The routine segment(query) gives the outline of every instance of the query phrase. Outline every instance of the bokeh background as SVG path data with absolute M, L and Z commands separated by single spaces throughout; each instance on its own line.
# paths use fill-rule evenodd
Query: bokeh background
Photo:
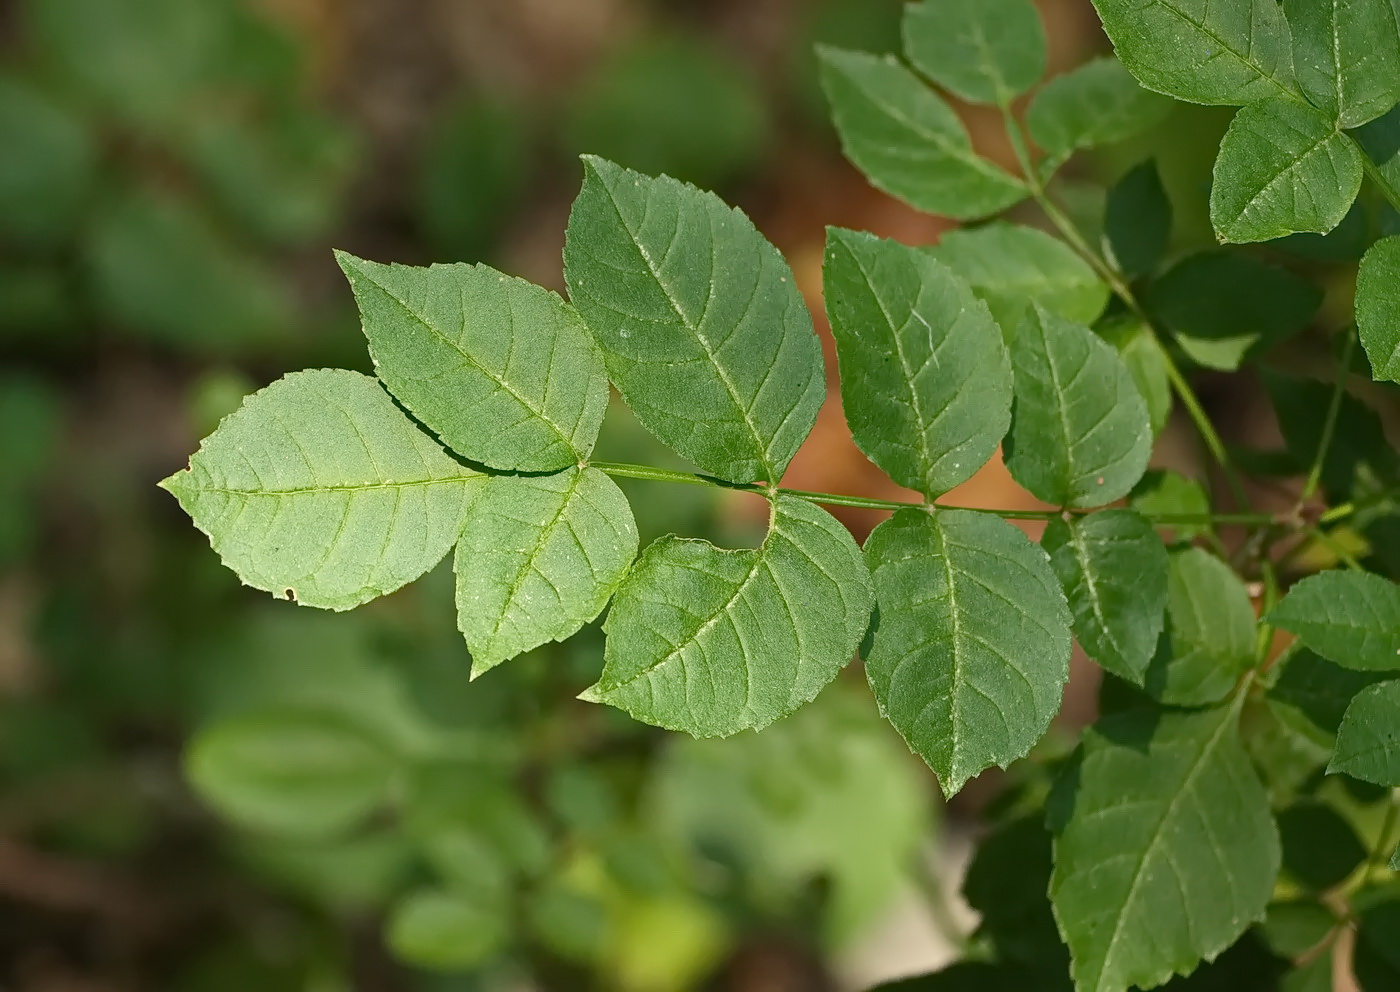
M 336 366 L 370 371 L 350 293 L 331 257 L 332 246 L 383 262 L 480 261 L 561 290 L 560 247 L 583 151 L 714 189 L 747 211 L 790 260 L 823 335 L 819 264 L 827 223 L 928 244 L 949 226 L 873 191 L 841 157 L 814 75 L 813 42 L 896 51 L 900 4 L 883 0 L 5 0 L 0 3 L 0 988 L 10 992 L 554 992 L 850 990 L 944 962 L 964 940 L 969 912 L 955 897 L 964 842 L 1006 781 L 989 775 L 946 810 L 931 776 L 878 717 L 857 666 L 806 710 L 761 735 L 697 744 L 573 699 L 602 665 L 596 628 L 468 682 L 468 655 L 455 629 L 448 569 L 346 616 L 322 614 L 242 589 L 168 495 L 155 488 L 248 393 L 294 368 Z M 1184 108 L 1143 144 L 1073 165 L 1059 193 L 1093 227 L 1106 183 L 1153 150 L 1177 206 L 1177 241 L 1207 242 L 1204 179 L 1225 115 Z M 759 533 L 761 502 L 696 488 L 624 481 L 645 541 L 672 530 L 738 545 Z M 791 487 L 886 496 L 895 490 L 851 445 L 834 394 L 786 479 Z M 186 753 L 213 738 L 242 740 L 251 760 L 286 771 L 279 791 L 239 795 L 187 776 Z M 1054 74 L 1106 48 L 1088 0 L 1043 0 Z M 597 450 L 602 459 L 677 464 L 616 405 Z M 1004 508 L 1035 506 L 994 462 L 951 500 Z M 1202 383 L 1209 403 L 1238 432 L 1254 421 L 1256 398 Z M 346 758 L 366 735 L 408 759 L 390 769 Z M 1081 672 L 1062 718 L 1073 726 L 1092 718 L 1094 685 Z M 968 111 L 975 143 L 1008 162 L 993 121 Z M 1169 426 L 1157 459 L 1190 467 L 1195 448 Z M 842 517 L 862 538 L 879 516 L 847 510 Z

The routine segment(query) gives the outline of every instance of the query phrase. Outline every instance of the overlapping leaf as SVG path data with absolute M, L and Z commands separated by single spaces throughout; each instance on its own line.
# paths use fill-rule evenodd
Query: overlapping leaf
M 402 404 L 460 455 L 500 470 L 554 471 L 578 462 L 590 453 L 607 405 L 607 387 L 601 358 L 575 310 L 550 291 L 479 265 L 454 264 L 421 267 L 373 263 L 341 252 L 336 255 L 354 290 L 378 375 Z
M 1193 713 L 1133 709 L 1103 719 L 1085 734 L 1079 757 L 1059 781 L 1049 804 L 1050 825 L 1057 838 L 1050 894 L 1060 928 L 1071 950 L 1073 976 L 1079 992 L 1125 992 L 1129 987 L 1152 988 L 1220 953 L 1264 914 L 1280 864 L 1279 840 L 1266 795 L 1239 741 L 1234 706 Z
M 1044 73 L 1046 60 L 1046 38 L 1038 11 L 1031 0 L 981 0 L 975 3 L 948 3 L 941 0 L 926 0 L 906 5 L 902 24 L 905 53 L 912 65 L 930 79 L 968 102 L 1006 105 L 1037 82 Z
M 644 550 L 617 592 L 605 625 L 607 644 L 602 675 L 583 697 L 620 707 L 639 720 L 705 738 L 764 727 L 812 699 L 852 657 L 867 628 L 872 606 L 869 574 L 851 535 L 830 515 L 806 501 L 781 495 L 774 501 L 769 534 L 758 550 L 724 550 L 700 540 L 663 537 Z
M 1362 259 L 1357 279 L 1355 303 L 1358 332 L 1371 365 L 1373 377 L 1378 380 L 1400 381 L 1400 236 L 1393 236 L 1376 241 Z
M 843 407 L 857 445 L 898 483 L 934 498 L 969 478 L 992 455 L 1010 423 L 1012 380 L 1009 358 L 997 328 L 985 305 L 946 267 L 919 250 L 864 234 L 833 228 L 828 232 L 824 277 L 825 297 L 840 364 Z
M 1347 709 L 1337 734 L 1336 750 L 1328 768 L 1328 772 L 1339 772 L 1383 786 L 1400 787 L 1400 680 L 1392 680 L 1370 686 L 1360 691 L 1353 699 Z
M 473 677 L 548 640 L 564 640 L 597 616 L 623 577 L 637 550 L 637 531 L 627 499 L 609 477 L 593 468 L 575 469 L 549 476 L 496 476 L 489 479 L 472 500 L 464 520 L 455 558 L 458 622 L 473 657 Z
M 1119 269 L 1127 276 L 1145 275 L 1157 266 L 1169 243 L 1173 214 L 1171 204 L 1161 180 L 1156 161 L 1148 160 L 1131 169 L 1110 188 L 1105 206 L 1104 229 L 1105 246 Z
M 603 351 L 610 377 L 642 424 L 665 443 L 709 472 L 735 482 L 776 481 L 811 428 L 826 391 L 820 349 L 807 311 L 786 262 L 742 214 L 713 195 L 667 177 L 650 178 L 596 158 L 585 157 L 585 182 L 570 214 L 564 254 L 566 279 L 572 299 Z
M 1223 140 L 1215 166 L 1210 205 L 1212 224 L 1221 241 L 1254 243 L 1298 232 L 1326 233 L 1336 227 L 1348 212 L 1359 190 L 1363 171 L 1361 150 L 1321 112 L 1291 100 L 1273 99 L 1248 104 L 1236 114 Z
M 967 131 L 952 109 L 913 73 L 894 58 L 825 47 L 819 48 L 821 76 L 845 154 L 876 187 L 923 211 L 958 219 L 975 219 L 999 212 L 1029 195 L 1025 184 L 974 152 Z
M 163 480 L 229 567 L 248 585 L 312 606 L 346 610 L 412 581 L 438 562 L 456 540 L 469 489 L 485 480 L 484 476 L 457 463 L 406 417 L 375 379 L 345 370 L 317 370 L 288 375 L 253 395 L 204 442 L 187 469 Z
M 1035 94 L 1026 112 L 1026 124 L 1032 139 L 1054 159 L 1065 159 L 1076 150 L 1120 142 L 1148 130 L 1161 121 L 1171 107 L 1171 101 L 1142 87 L 1115 57 L 1094 59 L 1051 80 Z
M 1291 32 L 1293 60 L 1299 87 L 1307 98 L 1344 128 L 1353 128 L 1381 115 L 1400 102 L 1400 15 L 1391 0 L 1285 0 L 1283 6 Z
M 1011 348 L 1015 379 L 1015 404 L 1011 431 L 1006 443 L 1006 464 L 1015 480 L 1038 498 L 1055 505 L 1083 507 L 1101 506 L 1125 495 L 1141 477 L 1151 450 L 1152 434 L 1146 408 L 1130 374 L 1113 348 L 1086 327 L 1061 319 L 1038 306 L 1023 319 Z
M 1129 372 L 1147 408 L 1150 426 L 1155 436 L 1164 429 L 1172 408 L 1173 399 L 1167 368 L 1166 356 L 1151 326 L 1135 318 L 1125 317 L 1104 322 L 1096 328 L 1097 333 L 1113 346 Z
M 1202 0 L 1093 0 L 1105 29 L 1125 67 L 1146 87 L 1191 103 L 1242 105 L 1261 99 L 1288 95 L 1294 91 L 1290 38 L 1284 15 L 1276 0 L 1246 0 L 1225 4 Z
M 1057 711 L 1068 672 L 1070 613 L 1045 553 L 1004 520 L 970 511 L 923 511 L 904 509 L 874 531 L 865 545 L 881 612 L 866 663 L 867 676 L 885 715 L 937 774 L 946 795 L 957 793 L 969 778 L 991 765 L 1003 766 L 1026 754 L 1043 733 Z
M 1331 661 L 1350 669 L 1380 671 L 1400 670 L 1400 586 L 1376 574 L 1347 571 L 1327 571 L 1304 579 L 1294 585 L 1268 618 L 1271 623 L 1295 634 L 1310 648 Z
M 1074 618 L 1074 633 L 1087 655 L 1106 669 L 1140 686 L 1162 630 L 1168 595 L 1168 556 L 1151 523 L 1132 510 L 1111 509 L 1066 521 L 1058 518 L 1049 522 L 1041 542 L 1061 583 Z

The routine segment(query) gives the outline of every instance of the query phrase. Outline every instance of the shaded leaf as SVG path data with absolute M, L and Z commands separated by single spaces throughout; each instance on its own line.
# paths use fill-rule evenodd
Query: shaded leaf
M 1038 82 L 1046 67 L 1046 38 L 1038 11 L 1031 0 L 983 0 L 977 3 L 947 3 L 937 0 L 906 4 L 902 25 L 904 51 L 910 63 L 923 74 L 967 102 L 1009 105 L 1012 99 Z
M 1341 128 L 1353 128 L 1381 115 L 1400 102 L 1400 29 L 1393 0 L 1285 0 L 1283 7 L 1291 30 L 1293 61 L 1300 90 L 1317 107 L 1336 120 Z
M 40 91 L 15 78 L 0 75 L 0 142 L 8 151 L 0 160 L 0 232 L 7 240 L 24 245 L 48 246 L 61 241 L 74 230 L 96 178 L 98 150 L 94 138 L 75 115 Z
M 934 498 L 971 477 L 993 454 L 1010 424 L 1012 381 L 1009 357 L 996 326 L 986 308 L 950 270 L 921 251 L 865 234 L 832 228 L 828 232 L 823 288 L 840 364 L 843 407 L 857 445 L 896 482 Z
M 967 780 L 992 764 L 1003 766 L 1027 753 L 1044 732 L 1058 708 L 1068 669 L 1070 615 L 1045 553 L 1004 520 L 970 511 L 923 511 L 901 510 L 873 532 L 865 545 L 880 610 L 873 643 L 866 657 L 866 673 L 882 710 L 913 749 L 935 770 L 945 795 L 954 795 Z
M 1374 574 L 1334 570 L 1307 577 L 1294 585 L 1268 617 L 1269 622 L 1295 634 L 1310 648 L 1329 660 L 1350 669 L 1381 671 L 1400 669 L 1400 585 Z
M 1172 207 L 1162 183 L 1155 160 L 1148 160 L 1129 170 L 1109 190 L 1106 206 L 1104 238 L 1109 256 L 1124 274 L 1131 277 L 1147 274 L 1157 267 L 1169 242 L 1172 220 Z
M 830 514 L 798 498 L 779 496 L 773 503 L 769 533 L 759 550 L 722 550 L 704 541 L 666 536 L 644 550 L 617 592 L 605 625 L 607 644 L 602 675 L 583 698 L 620 707 L 641 721 L 702 737 L 725 736 L 744 730 L 761 728 L 810 701 L 851 658 L 867 628 L 872 605 L 868 571 L 850 534 Z
M 742 214 L 712 195 L 667 177 L 650 178 L 593 157 L 585 157 L 585 182 L 570 214 L 564 253 L 566 278 L 572 298 L 602 350 L 611 379 L 641 423 L 671 448 L 710 472 L 735 482 L 777 481 L 812 426 L 826 390 L 821 355 L 809 315 L 785 261 Z
M 1279 813 L 1277 819 L 1283 854 L 1283 867 L 1286 874 L 1307 888 L 1316 891 L 1322 891 L 1343 882 L 1366 858 L 1368 853 L 1351 824 L 1334 809 L 1322 803 L 1306 800 L 1294 804 Z
M 1352 132 L 1352 136 L 1377 168 L 1372 174 L 1373 178 L 1383 189 L 1393 203 L 1400 195 L 1400 104 L 1386 113 Z
M 1115 57 L 1105 57 L 1092 60 L 1052 79 L 1036 92 L 1026 111 L 1026 124 L 1032 139 L 1054 159 L 1065 159 L 1076 150 L 1120 142 L 1150 129 L 1163 119 L 1171 107 L 1171 101 L 1142 87 Z
M 1342 393 L 1333 432 L 1322 464 L 1321 483 L 1325 491 L 1339 503 L 1349 496 L 1358 485 L 1377 480 L 1391 480 L 1400 472 L 1400 460 L 1390 446 L 1378 414 L 1363 402 L 1347 393 Z M 1288 451 L 1300 466 L 1310 466 L 1316 457 L 1321 443 L 1324 423 L 1317 411 L 1328 411 L 1335 386 L 1314 380 L 1291 378 L 1265 368 L 1262 378 L 1272 402 Z
M 1355 304 L 1358 332 L 1371 366 L 1373 379 L 1400 382 L 1400 235 L 1378 240 L 1367 252 L 1361 262 L 1357 278 Z
M 1306 899 L 1271 903 L 1265 919 L 1258 929 L 1272 951 L 1284 957 L 1298 958 L 1319 945 L 1338 922 L 1334 913 L 1320 902 Z
M 1367 687 L 1359 692 L 1348 707 L 1337 735 L 1336 751 L 1328 767 L 1328 773 L 1344 773 L 1358 779 L 1389 787 L 1400 787 L 1400 680 L 1394 680 Z
M 1145 677 L 1145 690 L 1158 701 L 1174 705 L 1203 705 L 1223 699 L 1254 662 L 1256 623 L 1248 592 L 1229 566 L 1202 548 L 1191 548 L 1172 554 L 1168 576 L 1167 628 Z
M 1150 325 L 1137 319 L 1111 320 L 1096 328 L 1097 333 L 1114 347 L 1128 370 L 1146 406 L 1153 435 L 1159 434 L 1165 426 L 1172 408 L 1172 393 L 1167 371 L 1166 357 Z
M 1400 982 L 1400 894 L 1392 887 L 1378 887 L 1358 892 L 1354 898 L 1359 910 L 1352 964 L 1355 977 L 1363 992 L 1387 992 Z
M 974 938 L 990 941 L 998 961 L 1039 973 L 1046 992 L 1059 987 L 1070 988 L 1068 954 L 1060 938 L 1047 896 L 1052 867 L 1052 841 L 1039 812 L 999 826 L 979 844 L 963 883 L 963 897 L 981 918 Z

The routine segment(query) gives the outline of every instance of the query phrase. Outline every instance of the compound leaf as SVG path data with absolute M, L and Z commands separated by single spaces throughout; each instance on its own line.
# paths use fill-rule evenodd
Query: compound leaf
M 943 233 L 938 244 L 922 249 L 967 281 L 975 294 L 986 302 L 1008 341 L 1012 339 L 1027 307 L 1034 301 L 1053 313 L 1070 320 L 1087 323 L 1098 317 L 1108 299 L 1108 288 L 1085 261 L 1061 241 L 1037 229 L 998 221 L 972 229 L 958 229 Z
M 662 537 L 643 551 L 618 590 L 604 627 L 607 637 L 603 674 L 582 698 L 617 706 L 643 722 L 704 737 L 728 736 L 743 730 L 762 728 L 814 698 L 853 655 L 868 626 L 872 604 L 869 575 L 859 550 L 844 527 L 826 512 L 803 500 L 780 495 L 773 504 L 768 537 L 757 550 L 724 550 L 702 540 Z
M 1329 660 L 1346 668 L 1375 671 L 1400 670 L 1400 585 L 1372 573 L 1333 570 L 1307 577 L 1295 584 L 1268 617 L 1270 623 L 1296 634 L 1305 645 Z
M 1285 0 L 1283 5 L 1292 37 L 1292 57 L 1299 87 L 1307 98 L 1344 128 L 1356 127 L 1383 114 L 1400 102 L 1400 29 L 1393 0 Z
M 1389 787 L 1400 787 L 1400 680 L 1391 680 L 1370 686 L 1360 691 L 1352 700 L 1345 713 L 1337 735 L 1336 751 L 1328 767 L 1328 773 L 1343 773 L 1362 780 Z
M 1400 235 L 1378 240 L 1362 258 L 1357 279 L 1355 306 L 1358 332 L 1371 366 L 1374 379 L 1400 382 Z
M 840 364 L 843 406 L 857 445 L 898 483 L 934 498 L 971 477 L 992 455 L 1010 423 L 1012 380 L 1009 358 L 998 329 L 986 307 L 957 275 L 922 251 L 866 234 L 830 228 L 823 276 L 825 297 Z
M 1163 119 L 1171 107 L 1171 101 L 1142 87 L 1115 57 L 1105 57 L 1093 60 L 1051 80 L 1035 94 L 1026 111 L 1026 124 L 1032 139 L 1054 159 L 1065 159 L 1076 150 L 1110 144 L 1125 140 L 1150 129 Z
M 1042 540 L 1074 616 L 1074 633 L 1087 655 L 1108 670 L 1140 686 L 1163 627 L 1168 595 L 1168 555 L 1151 523 L 1133 510 L 1111 509 L 1068 520 L 1056 519 L 1049 521 Z
M 905 6 L 902 28 L 904 51 L 909 61 L 918 71 L 964 100 L 974 103 L 1009 105 L 1013 98 L 1029 89 L 1043 76 L 1046 62 L 1046 37 L 1039 13 L 1031 0 L 980 0 L 976 3 L 948 3 L 941 0 L 927 0 Z
M 1078 757 L 1058 783 L 1049 803 L 1049 821 L 1057 840 L 1050 894 L 1060 928 L 1071 950 L 1073 976 L 1079 992 L 1124 992 L 1128 987 L 1153 988 L 1177 974 L 1189 974 L 1202 959 L 1213 959 L 1265 913 L 1280 864 L 1280 844 L 1266 795 L 1239 740 L 1235 706 L 1191 713 L 1133 709 L 1104 718 L 1086 732 Z
M 1214 169 L 1210 204 L 1211 222 L 1220 241 L 1240 243 L 1263 241 L 1298 232 L 1327 233 L 1337 226 L 1349 210 L 1360 188 L 1363 168 L 1361 150 L 1321 112 L 1290 100 L 1270 99 L 1247 105 L 1236 114 L 1225 134 Z
M 1044 732 L 1060 706 L 1062 688 L 1068 675 L 1070 613 L 1046 555 L 1015 527 L 995 517 L 970 511 L 905 509 L 877 528 L 867 541 L 865 551 L 873 576 L 880 615 L 866 662 L 867 677 L 886 717 L 938 775 L 944 794 L 951 796 L 970 778 L 991 765 L 1004 766 L 1027 753 Z
M 399 410 L 377 380 L 348 370 L 314 370 L 288 375 L 247 398 L 203 443 L 188 467 L 163 481 L 224 561 L 247 585 L 308 605 L 345 611 L 420 577 L 441 559 L 456 540 L 468 492 L 485 477 L 455 461 Z
M 1040 499 L 1059 506 L 1090 507 L 1102 505 L 1126 495 L 1142 475 L 1151 451 L 1152 433 L 1146 407 L 1129 372 L 1112 346 L 1084 326 L 1059 318 L 1037 305 L 1024 317 L 1011 348 L 1015 377 L 1015 401 L 1011 430 L 1006 443 L 1006 466 L 1018 483 Z
M 568 220 L 564 258 L 569 292 L 603 352 L 610 377 L 642 424 L 663 442 L 704 469 L 732 482 L 777 481 L 811 428 L 826 391 L 820 346 L 788 265 L 745 216 L 713 195 L 668 177 L 651 178 L 594 157 L 584 157 L 585 181 Z
M 354 290 L 378 376 L 404 406 L 460 455 L 495 468 L 520 471 L 555 471 L 581 461 L 592 450 L 606 407 L 608 393 L 602 359 L 574 309 L 550 291 L 482 265 L 453 264 L 424 267 L 378 264 L 339 251 L 336 256 Z
M 968 221 L 1000 212 L 1029 194 L 1025 184 L 974 151 L 967 131 L 953 110 L 912 72 L 894 58 L 820 46 L 821 76 L 845 154 L 867 177 L 872 185 L 925 212 Z
M 1167 631 L 1146 674 L 1145 688 L 1156 700 L 1173 705 L 1202 705 L 1222 700 L 1254 661 L 1256 621 L 1246 588 L 1226 563 L 1201 548 L 1191 548 L 1172 554 L 1168 574 Z
M 467 511 L 455 557 L 458 621 L 473 659 L 472 677 L 549 640 L 562 641 L 598 615 L 625 574 L 637 551 L 637 530 L 629 504 L 616 483 L 595 468 L 573 469 L 551 476 L 493 476 L 480 488 Z
M 1288 25 L 1276 0 L 1241 0 L 1226 5 L 1205 0 L 1093 0 L 1104 27 L 1125 67 L 1146 87 L 1184 101 L 1203 104 L 1242 105 L 1265 98 L 1291 95 L 1294 87 Z

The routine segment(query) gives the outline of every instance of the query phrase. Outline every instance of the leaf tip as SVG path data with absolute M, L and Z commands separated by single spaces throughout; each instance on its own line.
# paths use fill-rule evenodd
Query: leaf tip
M 585 689 L 575 697 L 579 700 L 592 703 L 604 703 L 605 701 L 597 683 Z

